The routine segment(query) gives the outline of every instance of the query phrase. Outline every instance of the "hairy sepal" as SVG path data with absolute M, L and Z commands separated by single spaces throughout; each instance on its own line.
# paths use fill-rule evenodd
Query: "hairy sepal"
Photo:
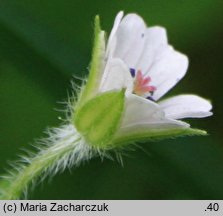
M 92 98 L 97 94 L 98 90 L 100 84 L 103 71 L 105 62 L 105 32 L 101 30 L 100 24 L 100 20 L 99 16 L 95 16 L 94 35 L 94 41 L 91 61 L 89 69 L 89 76 L 87 80 L 86 84 L 82 89 L 78 103 L 76 106 L 78 107 L 82 105 L 87 101 Z
M 113 140 L 113 143 L 118 147 L 119 147 L 131 144 L 129 143 L 143 142 L 150 141 L 148 142 L 159 140 L 163 140 L 163 139 L 179 137 L 186 136 L 203 135 L 207 135 L 207 132 L 203 130 L 190 128 L 181 128 L 161 129 L 160 130 L 154 129 L 140 129 L 139 127 L 139 129 L 133 132 L 126 131 L 125 133 L 117 133 Z
M 125 91 L 124 89 L 120 91 L 113 91 L 102 93 L 98 95 L 84 104 L 84 105 L 77 110 L 73 119 L 74 124 L 78 131 L 84 136 L 88 143 L 96 147 L 100 147 L 105 149 L 111 145 L 113 136 L 119 127 L 123 112 L 124 106 Z

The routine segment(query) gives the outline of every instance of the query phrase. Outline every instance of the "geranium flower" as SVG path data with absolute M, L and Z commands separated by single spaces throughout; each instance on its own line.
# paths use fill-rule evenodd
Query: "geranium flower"
M 212 107 L 209 101 L 195 95 L 180 95 L 164 100 L 160 100 L 164 95 L 182 79 L 186 72 L 188 67 L 188 58 L 183 54 L 175 50 L 168 43 L 166 31 L 163 27 L 156 26 L 148 28 L 142 18 L 136 14 L 128 14 L 123 19 L 123 12 L 119 12 L 116 18 L 105 49 L 101 47 L 101 52 L 100 59 L 102 67 L 98 72 L 100 83 L 97 90 L 93 90 L 97 93 L 117 90 L 116 91 L 126 88 L 125 95 L 125 106 L 123 110 L 123 115 L 119 126 L 114 135 L 114 142 L 136 141 L 141 139 L 150 138 L 158 138 L 177 135 L 199 133 L 206 133 L 203 131 L 195 130 L 191 130 L 189 124 L 179 120 L 183 118 L 200 118 L 212 115 L 210 111 Z M 103 128 L 107 126 L 103 125 Z
M 141 17 L 135 14 L 128 14 L 123 19 L 123 12 L 119 12 L 107 42 L 105 44 L 105 32 L 100 29 L 99 16 L 95 20 L 95 39 L 89 76 L 84 83 L 77 98 L 70 98 L 67 119 L 63 125 L 48 131 L 49 137 L 41 140 L 41 145 L 37 146 L 38 152 L 22 158 L 21 164 L 15 163 L 15 170 L 10 170 L 0 183 L 0 199 L 18 199 L 26 189 L 28 185 L 40 176 L 52 175 L 68 167 L 78 164 L 95 156 L 107 156 L 108 150 L 117 150 L 138 141 L 171 137 L 182 135 L 204 135 L 205 131 L 190 128 L 189 124 L 180 120 L 184 118 L 198 118 L 210 116 L 212 107 L 209 101 L 195 95 L 181 95 L 162 100 L 161 99 L 186 73 L 188 65 L 188 60 L 186 56 L 174 50 L 168 43 L 165 29 L 157 26 L 148 28 Z

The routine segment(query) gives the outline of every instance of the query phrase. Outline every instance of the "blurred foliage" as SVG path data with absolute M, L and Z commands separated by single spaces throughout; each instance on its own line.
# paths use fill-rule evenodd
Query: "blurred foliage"
M 48 182 L 44 182 L 37 186 L 30 198 L 35 199 L 223 199 L 223 155 L 222 130 L 223 108 L 221 84 L 222 74 L 222 66 L 223 0 L 168 0 L 145 0 L 141 1 L 123 0 L 104 1 L 100 0 L 91 1 L 83 0 L 48 0 L 42 1 L 38 0 L 1 0 L 0 9 L 0 109 L 1 116 L 0 127 L 0 172 L 4 173 L 4 168 L 8 166 L 8 160 L 12 161 L 16 159 L 22 148 L 30 149 L 30 143 L 33 143 L 35 138 L 44 136 L 43 131 L 46 127 L 60 125 L 59 116 L 63 117 L 63 113 L 55 110 L 65 108 L 56 102 L 66 100 L 67 94 L 70 90 L 70 81 L 72 75 L 83 77 L 87 75 L 87 68 L 90 57 L 92 41 L 93 21 L 95 15 L 100 14 L 103 27 L 107 32 L 111 29 L 114 17 L 118 11 L 122 9 L 126 12 L 137 12 L 144 18 L 149 25 L 161 25 L 167 28 L 170 42 L 177 49 L 187 54 L 190 59 L 190 67 L 187 75 L 170 94 L 187 93 L 195 93 L 211 99 L 214 105 L 214 116 L 207 119 L 191 120 L 192 125 L 199 128 L 207 129 L 210 135 L 206 137 L 187 137 L 153 143 L 145 143 L 140 146 L 145 150 L 137 149 L 124 157 L 124 167 L 113 161 L 106 160 L 102 163 L 99 159 L 95 159 L 79 167 L 58 175 Z

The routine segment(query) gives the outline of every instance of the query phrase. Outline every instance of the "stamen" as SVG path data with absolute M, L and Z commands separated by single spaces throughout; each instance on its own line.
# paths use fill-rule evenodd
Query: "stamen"
M 148 76 L 149 77 L 144 77 L 144 76 L 141 71 L 142 70 L 138 70 L 136 74 L 135 73 L 135 69 L 131 68 L 130 67 L 130 72 L 133 77 L 135 77 L 133 93 L 146 98 L 153 101 L 155 100 L 152 97 L 153 94 L 156 89 L 156 87 L 149 84 L 151 82 L 151 78 Z
M 134 78 L 135 76 L 135 69 L 133 68 L 131 68 L 129 69 L 132 77 Z
M 146 99 L 150 100 L 155 102 L 155 101 L 151 96 L 147 96 L 149 97 L 146 97 Z

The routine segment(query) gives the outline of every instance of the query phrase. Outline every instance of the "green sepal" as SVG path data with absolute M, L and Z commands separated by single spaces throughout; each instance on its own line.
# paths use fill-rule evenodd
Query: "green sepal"
M 82 105 L 97 94 L 99 86 L 101 82 L 101 78 L 102 78 L 105 61 L 104 62 L 105 54 L 105 32 L 101 30 L 100 24 L 100 20 L 99 16 L 95 16 L 94 35 L 94 41 L 90 66 L 89 69 L 89 76 L 85 85 L 82 89 L 78 103 L 75 107 L 78 107 Z
M 113 136 L 119 127 L 123 112 L 124 108 L 125 89 L 119 91 L 111 91 L 100 94 L 88 101 L 81 107 L 77 110 L 74 116 L 73 120 L 74 124 L 79 132 L 83 135 L 88 142 L 90 144 L 97 147 L 106 148 L 111 144 Z
M 113 140 L 114 145 L 118 147 L 128 145 L 131 143 L 141 142 L 152 141 L 163 140 L 163 139 L 179 137 L 184 136 L 204 135 L 207 135 L 207 132 L 203 130 L 190 128 L 177 128 L 163 129 L 157 130 L 159 129 L 149 129 L 143 128 L 145 129 L 139 129 L 134 132 L 133 131 L 120 134 L 121 133 L 117 133 Z

